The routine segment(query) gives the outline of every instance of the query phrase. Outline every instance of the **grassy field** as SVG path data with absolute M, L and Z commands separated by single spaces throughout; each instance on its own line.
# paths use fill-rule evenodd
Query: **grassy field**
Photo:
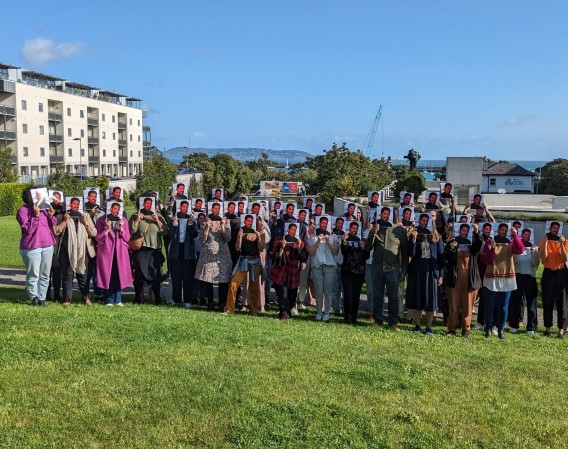
M 485 339 L 477 332 L 471 340 L 442 336 L 443 329 L 436 326 L 433 338 L 412 334 L 407 326 L 398 334 L 364 324 L 356 327 L 345 325 L 335 318 L 329 323 L 315 323 L 312 310 L 305 312 L 297 319 L 280 322 L 273 315 L 228 317 L 196 309 L 126 305 L 123 309 L 74 305 L 67 309 L 51 304 L 44 308 L 26 306 L 20 288 L 0 290 L 0 448 L 183 448 L 187 447 L 234 448 L 558 448 L 567 447 L 568 423 L 565 417 L 567 340 L 510 334 L 505 341 Z

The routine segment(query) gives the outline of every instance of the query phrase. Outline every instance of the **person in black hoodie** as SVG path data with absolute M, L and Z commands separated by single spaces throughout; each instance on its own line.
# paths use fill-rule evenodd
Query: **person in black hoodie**
M 193 283 L 197 281 L 194 279 L 196 264 L 196 255 L 195 251 L 194 240 L 198 235 L 197 225 L 193 216 L 188 214 L 189 202 L 184 199 L 180 205 L 179 210 L 168 224 L 168 236 L 170 240 L 170 244 L 168 250 L 168 257 L 173 288 L 172 295 L 175 305 L 182 306 L 189 308 L 195 299 L 194 294 L 195 291 Z M 182 291 L 183 293 L 183 303 L 182 300 Z
M 369 253 L 365 248 L 365 241 L 361 240 L 357 235 L 359 227 L 359 223 L 355 221 L 351 221 L 349 227 L 349 232 L 342 236 L 341 252 L 343 256 L 343 261 L 341 267 L 341 280 L 343 288 L 344 308 L 344 321 L 349 324 L 356 324 L 359 306 L 361 289 L 365 279 L 366 260 L 369 258 Z
M 462 336 L 469 337 L 472 313 L 477 291 L 482 285 L 477 261 L 482 245 L 477 224 L 473 225 L 472 240 L 468 239 L 470 225 L 465 223 L 460 225 L 458 236 L 446 242 L 444 257 L 446 264 L 444 283 L 448 288 L 449 309 L 448 330 L 447 335 L 455 335 L 458 324 L 462 329 Z M 461 323 L 457 322 L 461 315 Z

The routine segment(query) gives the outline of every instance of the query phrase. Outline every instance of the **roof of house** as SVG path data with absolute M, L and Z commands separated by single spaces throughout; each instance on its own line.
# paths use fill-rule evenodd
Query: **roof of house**
M 511 163 L 495 163 L 488 167 L 483 173 L 483 175 L 520 176 L 534 176 L 536 174 L 524 168 L 517 164 Z

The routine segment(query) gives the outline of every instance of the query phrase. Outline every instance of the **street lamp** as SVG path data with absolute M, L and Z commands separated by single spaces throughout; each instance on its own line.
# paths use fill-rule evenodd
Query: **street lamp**
M 83 176 L 82 161 L 82 138 L 80 137 L 72 139 L 75 141 L 79 141 L 80 143 L 80 171 L 81 169 L 80 177 L 81 181 L 83 180 Z

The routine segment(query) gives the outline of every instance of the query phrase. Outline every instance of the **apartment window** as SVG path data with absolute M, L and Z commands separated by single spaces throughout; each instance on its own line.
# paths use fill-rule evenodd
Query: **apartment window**
M 105 114 L 102 114 L 101 119 L 104 123 L 105 120 Z
M 80 110 L 80 118 L 84 118 L 84 110 Z
M 130 157 L 133 157 L 133 152 L 131 149 L 130 153 Z
M 102 153 L 103 157 L 106 157 L 106 149 L 103 149 Z
M 81 153 L 81 157 L 84 157 L 85 155 L 85 149 L 83 148 L 82 147 L 80 151 Z
M 132 135 L 133 134 L 130 134 L 129 139 L 132 143 L 133 138 Z
M 138 151 L 138 157 L 141 157 L 141 151 Z
M 137 122 L 138 124 L 139 127 L 141 125 L 140 120 L 139 118 Z
M 84 131 L 82 128 L 80 131 L 80 137 L 83 138 L 84 138 Z
M 28 132 L 28 125 L 26 124 L 22 124 L 22 132 L 25 134 L 29 133 Z
M 68 137 L 72 137 L 72 128 L 68 128 Z
M 45 155 L 45 149 L 44 147 L 40 147 L 40 157 L 44 157 Z
M 39 103 L 38 105 L 38 109 L 41 114 L 44 110 L 43 107 L 43 103 Z
M 22 100 L 21 103 L 21 109 L 23 110 L 27 110 L 27 102 L 26 100 Z
M 496 186 L 496 178 L 490 178 L 489 183 L 490 186 Z
M 113 157 L 116 157 L 116 150 L 113 150 Z
M 132 118 L 130 118 L 129 121 L 129 125 L 132 126 Z
M 24 157 L 28 157 L 28 147 L 23 147 L 23 155 Z
M 116 133 L 113 132 L 113 140 L 116 140 Z
M 67 116 L 70 117 L 71 117 L 71 108 L 68 107 L 67 110 Z
M 68 148 L 68 156 L 71 157 L 72 157 L 72 148 Z
M 39 128 L 39 133 L 40 135 L 44 135 L 44 125 L 40 125 Z
M 141 136 L 139 134 L 138 136 L 138 142 L 142 141 L 141 140 Z
M 102 133 L 102 139 L 106 139 L 106 133 L 104 130 Z
M 112 123 L 115 123 L 116 118 L 113 114 L 112 117 Z

